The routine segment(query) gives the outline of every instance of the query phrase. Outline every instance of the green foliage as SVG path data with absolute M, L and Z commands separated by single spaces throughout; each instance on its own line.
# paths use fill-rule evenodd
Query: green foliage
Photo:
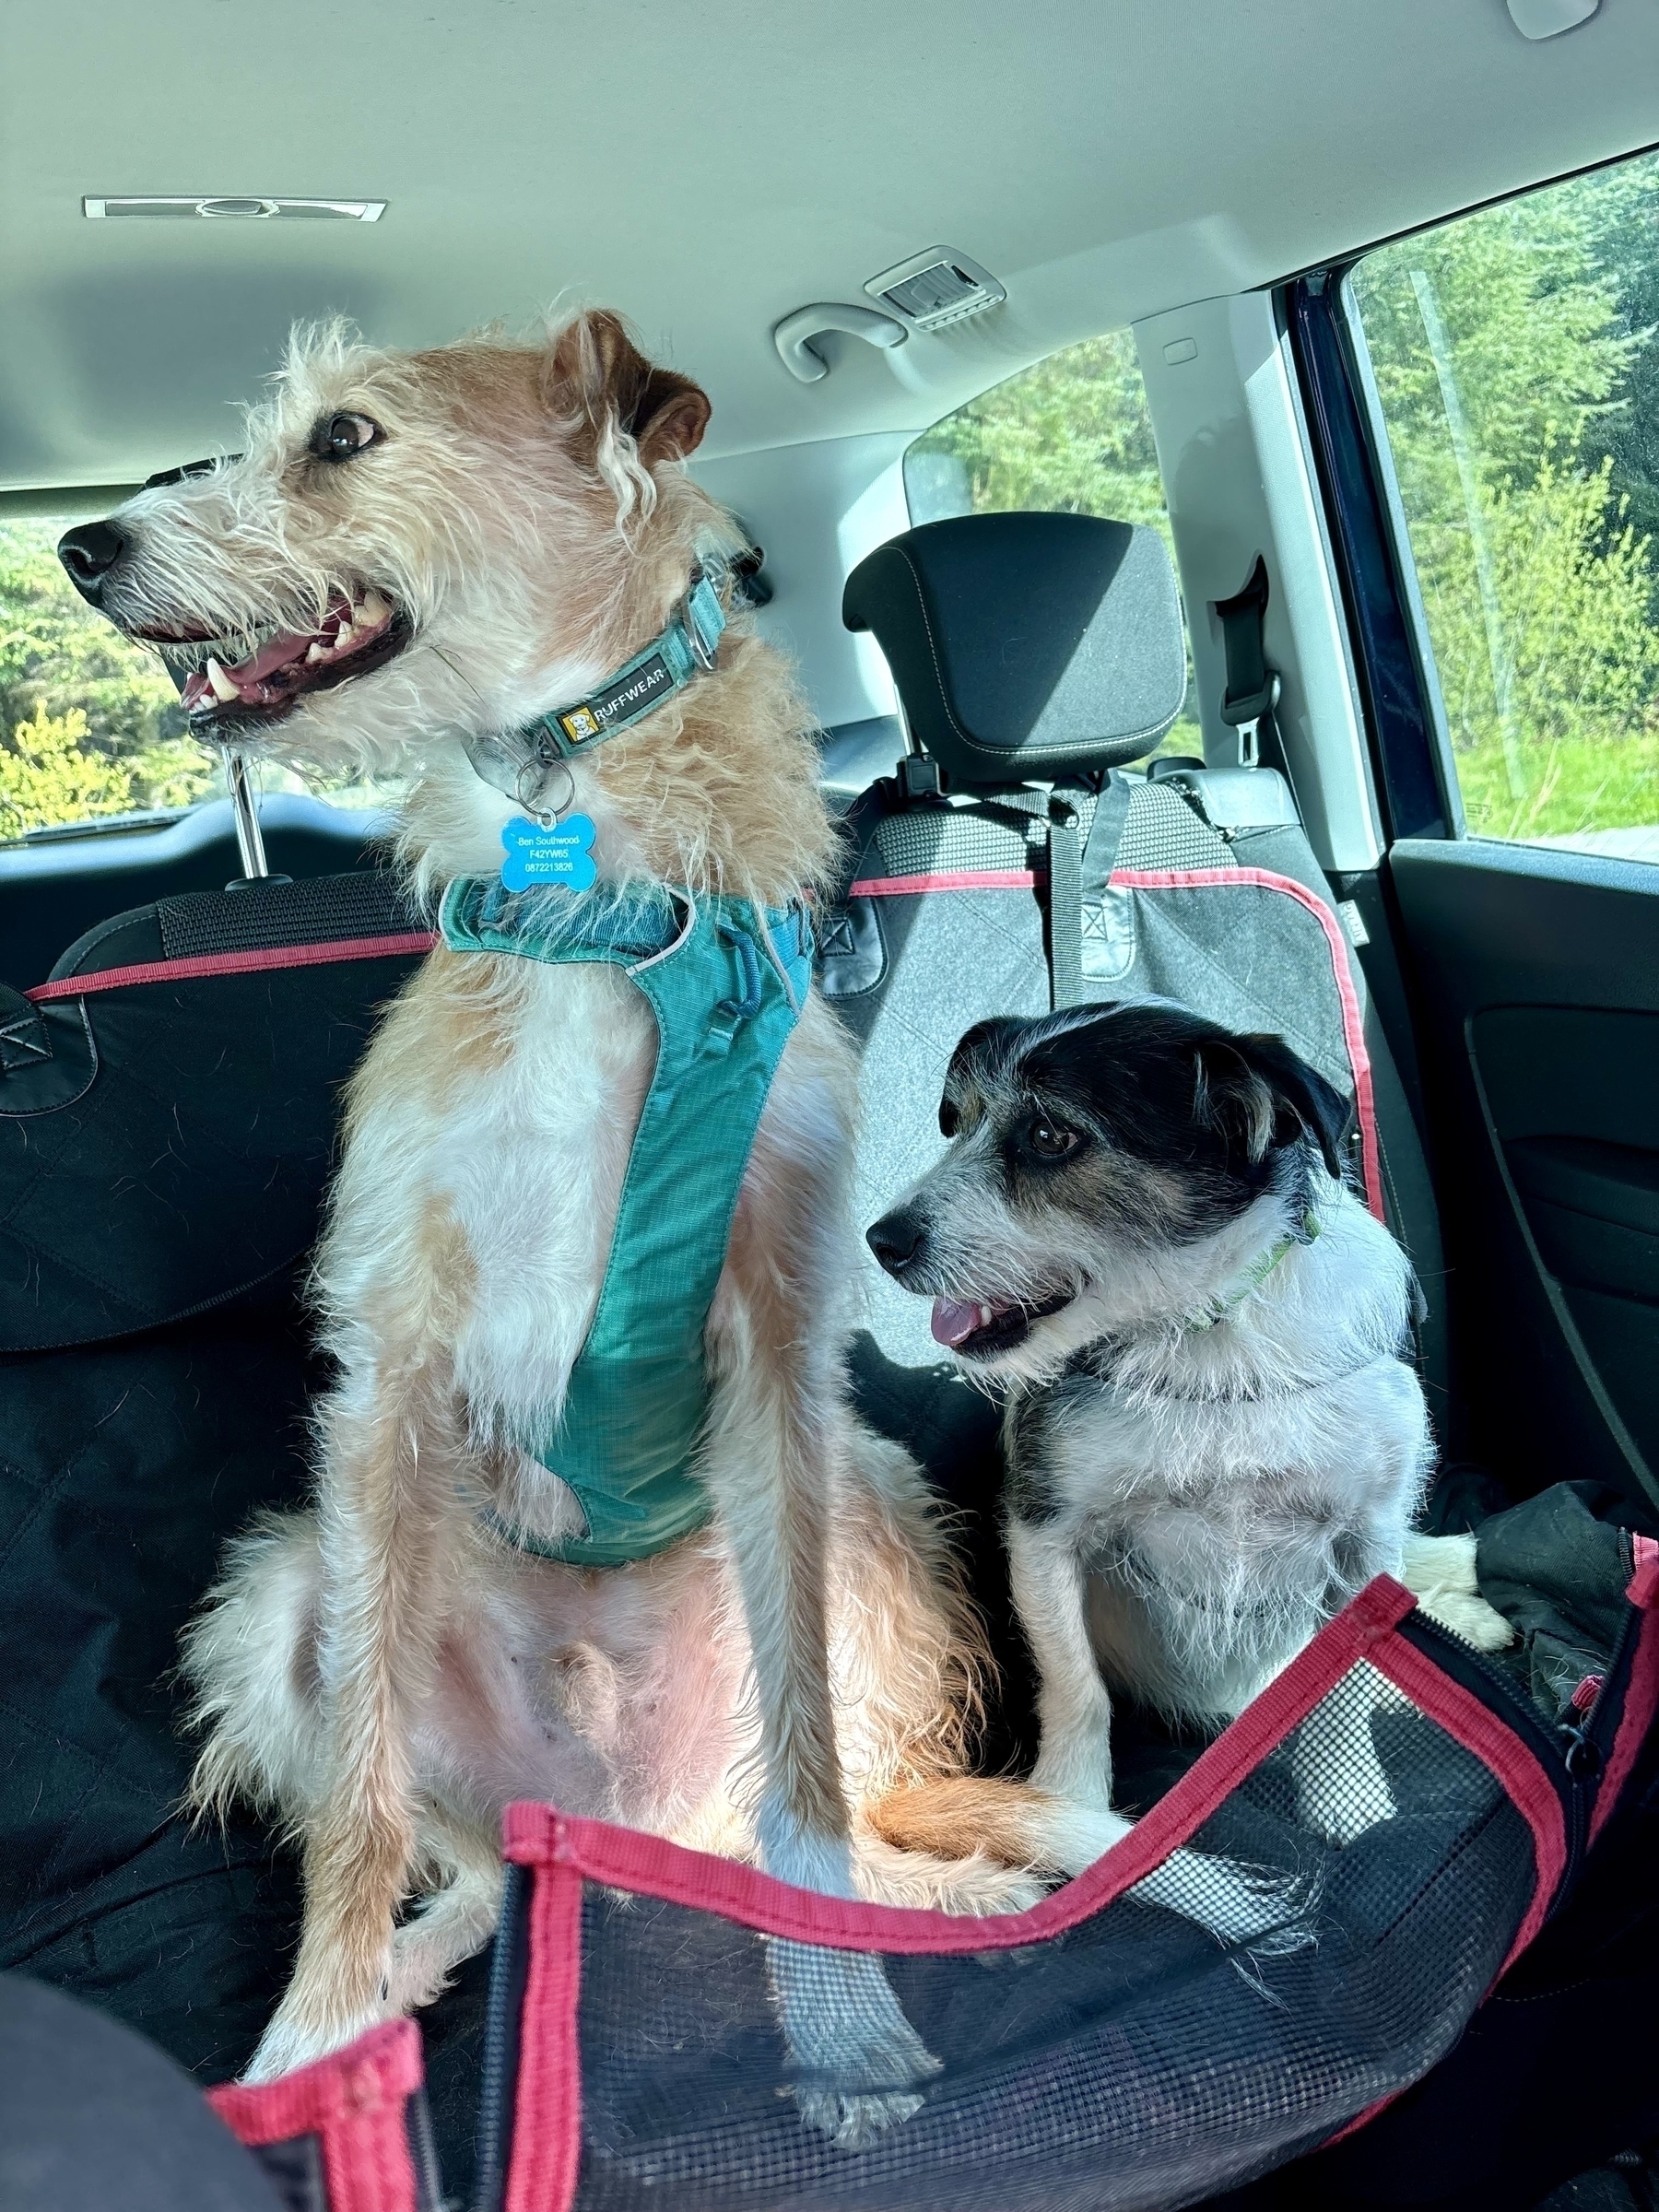
M 206 794 L 214 782 L 215 763 L 186 733 L 173 687 L 156 656 L 128 641 L 74 594 L 54 554 L 56 525 L 34 521 L 0 523 L 0 837 L 15 836 L 30 828 L 131 810 L 184 806 Z
M 1076 512 L 1169 529 L 1153 438 L 1133 339 L 1122 330 L 1063 349 L 983 395 L 938 424 L 913 445 L 906 458 L 932 453 L 954 456 L 966 471 L 971 512 L 1030 510 Z
M 1659 820 L 1659 157 L 1577 179 L 1374 253 L 1353 278 L 1384 413 L 1471 829 L 1503 837 L 1560 836 Z M 907 480 L 934 512 L 1055 509 L 1149 523 L 1169 536 L 1161 482 L 1132 338 L 1124 331 L 1056 353 L 937 424 L 907 454 Z M 1190 747 L 1190 725 L 1171 737 Z
M 1611 486 L 1637 534 L 1659 544 L 1659 160 L 1649 158 L 1595 173 L 1561 189 L 1583 196 L 1595 262 L 1616 286 L 1620 316 L 1632 342 L 1620 404 L 1606 410 L 1587 430 L 1585 460 L 1611 459 Z M 1659 561 L 1654 561 L 1652 618 L 1659 626 Z
M 1353 278 L 1390 441 L 1470 827 L 1499 837 L 1561 836 L 1659 820 L 1659 576 L 1648 524 L 1659 518 L 1659 478 L 1650 465 L 1659 428 L 1659 374 L 1651 333 L 1635 317 L 1659 287 L 1657 164 L 1648 159 L 1531 195 L 1368 256 Z

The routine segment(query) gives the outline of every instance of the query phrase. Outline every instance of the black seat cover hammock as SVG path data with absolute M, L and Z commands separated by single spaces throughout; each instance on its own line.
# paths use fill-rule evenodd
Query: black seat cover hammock
M 479 2203 L 547 2212 L 560 2205 L 995 2206 L 1187 2203 L 1329 2139 L 1430 2068 L 1588 1864 L 1592 1875 L 1648 1783 L 1648 1729 L 1659 1694 L 1658 1572 L 1638 1540 L 1605 1525 L 1579 1583 L 1595 1600 L 1533 1638 L 1507 1676 L 1418 1621 L 1392 1585 L 1374 1585 L 1253 1709 L 1159 1794 L 1126 1850 L 1018 1921 L 965 1923 L 816 1900 L 747 1870 L 530 1806 L 508 1824 L 512 1881 L 488 2004 L 483 1960 L 424 2018 L 268 2089 L 225 2092 L 218 2108 L 285 2177 L 296 2206 L 381 2212 L 432 2201 L 432 2157 L 420 2115 L 421 2043 L 445 2187 L 465 2186 L 474 2120 L 483 2115 Z M 178 1632 L 248 1512 L 300 1491 L 312 1370 L 295 1292 L 333 1156 L 339 1085 L 429 935 L 383 880 L 364 877 L 162 903 L 92 933 L 32 996 L 6 1003 L 1 1100 L 0 1618 L 6 1665 L 0 1774 L 0 1962 L 96 1999 L 212 2081 L 243 2063 L 285 1979 L 299 1912 L 293 1865 L 253 1819 L 192 1835 L 176 1809 L 189 1766 L 172 1668 Z M 767 1944 L 872 1947 L 938 2066 L 912 2118 L 851 2156 L 802 2124 L 768 1989 Z M 1293 1875 L 1307 1924 L 1291 1943 L 1228 1953 L 1195 1924 L 1135 1897 L 1132 1881 L 1182 1840 Z M 1389 1786 L 1389 1809 L 1331 1841 L 1356 1703 Z

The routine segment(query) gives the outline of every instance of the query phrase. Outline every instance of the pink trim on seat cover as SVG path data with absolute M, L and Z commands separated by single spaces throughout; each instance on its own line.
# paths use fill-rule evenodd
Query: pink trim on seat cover
M 1379 1576 L 1312 1641 L 1114 1848 L 1082 1875 L 1027 1912 L 980 1918 L 832 1899 L 793 1888 L 753 1868 L 531 1802 L 509 1806 L 503 1821 L 503 1856 L 535 1870 L 508 2212 L 570 2212 L 580 2162 L 581 2075 L 578 2028 L 582 1891 L 584 1879 L 717 1914 L 763 1934 L 856 1950 L 939 1956 L 1008 1948 L 1057 1936 L 1111 1903 L 1178 1849 L 1359 1661 L 1366 1660 L 1492 1773 L 1526 1820 L 1535 1843 L 1533 1896 L 1504 1962 L 1505 1970 L 1541 1926 L 1565 1868 L 1568 1846 L 1560 1801 L 1536 1757 L 1493 1712 L 1395 1630 L 1417 1602 L 1399 1583 Z M 1388 2099 L 1348 2122 L 1341 2136 L 1362 2126 Z
M 418 2186 L 407 2136 L 406 2103 L 423 2081 L 420 2030 L 413 2020 L 404 2019 L 377 2026 L 338 2053 L 263 2085 L 232 2083 L 207 2091 L 207 2102 L 241 2143 L 259 2147 L 312 2135 L 320 2138 L 329 2212 L 418 2212 Z
M 1631 1538 L 1635 1568 L 1626 1592 L 1627 1602 L 1641 1611 L 1638 1639 L 1627 1678 L 1622 1709 L 1606 1765 L 1598 1786 L 1588 1837 L 1593 1844 L 1616 1807 L 1641 1749 L 1659 1712 L 1659 1541 L 1635 1534 Z
M 981 1917 L 840 1900 L 798 1888 L 736 1861 L 684 1849 L 659 1837 L 561 1813 L 544 1803 L 517 1803 L 506 1808 L 502 1855 L 533 1867 L 573 1866 L 590 1879 L 720 1914 L 762 1933 L 856 1950 L 938 1955 L 1008 1948 L 1056 1936 L 1110 1904 L 1185 1843 L 1231 1792 L 1316 1705 L 1356 1662 L 1373 1654 L 1417 1602 L 1404 1586 L 1386 1576 L 1377 1578 L 1319 1634 L 1121 1841 L 1088 1871 L 1024 1912 Z
M 857 879 L 849 886 L 846 897 L 896 898 L 938 892 L 981 889 L 1031 889 L 1047 877 L 1029 870 L 978 870 L 906 877 L 884 877 Z
M 1353 1080 L 1356 1109 L 1361 1132 L 1361 1160 L 1367 1206 L 1378 1219 L 1385 1218 L 1371 1063 L 1364 1040 L 1363 1020 L 1349 965 L 1347 945 L 1335 914 L 1305 886 L 1287 877 L 1261 869 L 1211 868 L 1190 870 L 1114 870 L 1109 883 L 1119 888 L 1151 890 L 1244 887 L 1274 891 L 1292 898 L 1317 920 L 1325 936 L 1340 1005 L 1345 1047 Z M 1047 880 L 1046 876 L 1021 870 L 986 870 L 863 878 L 852 883 L 846 895 L 885 899 L 977 889 L 1030 889 Z
M 417 931 L 366 937 L 222 952 L 114 968 L 53 981 L 29 989 L 23 995 L 37 1003 L 81 996 L 120 988 L 381 958 L 429 951 L 438 941 L 434 933 Z
M 798 1889 L 753 1868 L 535 1803 L 510 1805 L 503 1820 L 503 1856 L 535 1870 L 506 2212 L 571 2212 L 580 2171 L 582 2086 L 578 2010 L 584 1879 L 716 1913 L 761 1933 L 859 1950 L 932 1955 L 982 1953 L 1054 1936 L 1115 1900 L 1189 1839 L 1249 1771 L 1260 1763 L 1357 1663 L 1404 1642 L 1393 1631 L 1417 1602 L 1403 1585 L 1380 1576 L 1333 1620 L 1122 1841 L 1083 1875 L 1025 1912 L 982 1917 L 863 1904 Z
M 1396 1637 L 1371 1655 L 1372 1665 L 1441 1729 L 1484 1764 L 1499 1780 L 1532 1831 L 1535 1859 L 1535 1887 L 1531 1904 L 1517 1931 L 1493 1984 L 1535 1939 L 1554 1901 L 1568 1863 L 1568 1841 L 1562 1800 L 1542 1764 L 1524 1740 L 1473 1692 L 1442 1672 L 1418 1647 Z
M 582 1963 L 581 1933 L 583 1879 L 574 1864 L 557 1863 L 537 1872 L 529 1905 L 529 1957 L 522 2018 L 504 2212 L 569 2212 L 579 2178 L 582 2128 L 582 2082 L 578 2033 L 578 2007 Z
M 1111 885 L 1141 889 L 1196 889 L 1240 886 L 1266 889 L 1291 897 L 1318 921 L 1325 936 L 1341 1007 L 1345 1044 L 1354 1082 L 1355 1104 L 1360 1128 L 1362 1164 L 1367 1206 L 1380 1221 L 1385 1218 L 1371 1065 L 1364 1039 L 1363 1020 L 1349 963 L 1348 947 L 1336 914 L 1308 888 L 1294 879 L 1263 869 L 1215 869 L 1182 870 L 1143 870 L 1113 871 Z

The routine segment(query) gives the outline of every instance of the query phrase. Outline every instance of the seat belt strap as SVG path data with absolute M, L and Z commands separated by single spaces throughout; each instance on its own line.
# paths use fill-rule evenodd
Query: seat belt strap
M 1107 771 L 1083 850 L 1081 864 L 1081 897 L 1085 902 L 1098 904 L 1104 897 L 1119 853 L 1135 785 L 1119 770 Z
M 1048 826 L 1048 926 L 1051 1010 L 1057 1010 L 1082 1003 L 1082 918 L 1081 856 L 1077 812 L 1058 795 L 1052 800 Z
M 1269 764 L 1282 765 L 1284 752 L 1275 716 L 1280 695 L 1280 677 L 1266 665 L 1263 626 L 1271 591 L 1265 559 L 1259 553 L 1244 588 L 1234 597 L 1215 603 L 1214 610 L 1222 626 L 1226 675 L 1220 719 L 1238 733 L 1238 766 L 1251 769 L 1262 764 L 1265 756 L 1273 756 Z

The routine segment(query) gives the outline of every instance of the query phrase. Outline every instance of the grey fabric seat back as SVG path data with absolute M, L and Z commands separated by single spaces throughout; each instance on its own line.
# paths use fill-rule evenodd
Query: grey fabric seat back
M 822 988 L 863 1042 L 863 1122 L 856 1197 L 860 1227 L 876 1218 L 942 1148 L 936 1115 L 946 1065 L 961 1032 L 986 1017 L 1147 995 L 1173 997 L 1233 1028 L 1277 1032 L 1354 1101 L 1350 1180 L 1403 1238 L 1430 1294 L 1441 1279 L 1439 1234 L 1419 1142 L 1346 933 L 1284 779 L 1269 769 L 1207 771 L 1195 761 L 1158 761 L 1150 774 L 1124 765 L 1154 750 L 1181 709 L 1185 661 L 1173 575 L 1156 533 L 1071 515 L 975 516 L 923 527 L 877 550 L 849 578 L 842 610 L 850 627 L 871 629 L 888 657 L 921 758 L 864 794 L 850 812 L 846 888 L 822 927 Z M 871 1331 L 888 1358 L 912 1366 L 937 1361 L 925 1308 L 869 1262 L 865 1287 Z M 1425 1368 L 1439 1369 L 1438 1316 L 1430 1316 Z M 1065 958 L 1068 900 L 1077 944 Z

